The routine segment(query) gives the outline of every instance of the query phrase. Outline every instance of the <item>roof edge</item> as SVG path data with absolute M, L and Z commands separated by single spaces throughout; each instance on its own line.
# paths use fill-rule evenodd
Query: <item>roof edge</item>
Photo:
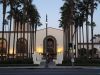
M 46 29 L 51 29 L 49 28 L 54 29 L 58 30 L 63 31 L 63 29 L 59 29 L 51 27 L 49 27 Z M 46 28 L 42 28 L 44 29 L 38 29 L 37 31 L 45 30 Z

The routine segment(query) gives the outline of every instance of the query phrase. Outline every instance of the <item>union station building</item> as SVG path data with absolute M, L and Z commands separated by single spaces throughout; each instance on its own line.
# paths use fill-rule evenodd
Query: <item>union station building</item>
M 23 33 L 22 35 L 23 31 L 22 33 L 19 28 L 18 33 L 15 28 L 14 30 L 16 31 L 4 31 L 4 35 L 3 42 L 4 42 L 2 46 L 2 30 L 0 33 L 0 48 L 2 48 L 3 45 L 3 48 L 3 56 L 5 59 L 8 55 L 9 53 L 9 58 L 13 58 L 12 57 L 16 58 L 20 58 L 24 56 L 24 58 L 28 57 L 32 57 L 34 64 L 39 64 L 43 61 L 45 60 L 45 53 L 48 52 L 52 55 L 53 60 L 55 63 L 56 64 L 62 64 L 64 52 L 65 52 L 64 50 L 64 46 L 63 41 L 64 43 L 63 36 L 63 30 L 49 27 L 47 29 L 47 36 L 46 33 L 46 28 L 38 30 L 37 31 L 36 36 L 35 47 L 37 48 L 34 48 L 36 50 L 33 50 L 33 42 L 32 41 L 33 35 L 32 33 L 34 32 L 24 32 L 24 35 Z M 98 52 L 97 50 L 97 53 L 100 58 L 100 36 L 96 36 L 96 38 L 94 40 L 94 47 L 97 48 Z M 11 36 L 10 38 L 10 42 L 9 39 L 9 35 Z M 91 46 L 91 43 L 89 43 L 89 46 Z M 81 44 L 82 46 L 82 43 L 77 44 L 79 45 Z M 84 44 L 85 46 L 86 48 L 86 44 Z M 77 50 L 79 49 L 75 49 Z M 77 52 L 79 51 L 75 51 Z M 79 53 L 75 53 L 77 54 Z

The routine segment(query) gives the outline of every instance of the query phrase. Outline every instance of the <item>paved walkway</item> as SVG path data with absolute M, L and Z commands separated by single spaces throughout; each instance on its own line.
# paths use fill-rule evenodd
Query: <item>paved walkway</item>
M 65 69 L 69 68 L 82 69 L 100 69 L 100 67 L 92 66 L 47 66 L 49 67 L 41 66 L 24 66 L 18 67 L 20 66 L 16 67 L 18 66 L 14 67 L 16 66 L 10 66 L 6 67 L 0 67 L 1 68 L 22 68 L 26 69 L 24 68 L 31 69 L 39 69 L 44 68 L 44 69 L 46 68 L 50 69 L 48 68 L 54 69 L 58 69 L 65 68 Z
M 83 69 L 100 69 L 100 67 L 94 66 L 55 66 L 57 65 L 53 62 L 49 63 L 48 66 L 49 67 L 46 67 L 45 62 L 43 62 L 39 65 L 41 66 L 13 66 L 1 67 L 0 68 L 27 68 L 34 69 L 38 69 L 45 68 L 43 69 L 48 68 L 57 69 L 66 68 L 64 69 L 70 68 Z

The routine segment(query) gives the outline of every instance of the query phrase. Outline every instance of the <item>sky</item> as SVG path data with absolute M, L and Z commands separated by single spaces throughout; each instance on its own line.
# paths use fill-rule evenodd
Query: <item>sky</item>
M 43 25 L 43 26 L 39 28 L 45 28 L 45 16 L 47 12 L 48 15 L 48 27 L 59 28 L 59 21 L 58 21 L 60 18 L 60 14 L 61 16 L 60 12 L 60 8 L 63 4 L 63 1 L 61 0 L 34 0 L 33 3 L 34 4 L 35 4 L 39 12 L 41 17 L 41 21 Z M 94 22 L 96 23 L 96 27 L 94 27 L 94 34 L 100 34 L 100 4 L 96 10 L 95 9 L 94 18 Z
M 35 4 L 39 12 L 41 17 L 41 21 L 43 25 L 43 26 L 39 28 L 45 28 L 45 23 L 46 13 L 48 16 L 48 27 L 59 28 L 59 21 L 58 21 L 60 18 L 60 8 L 63 4 L 63 1 L 61 0 L 33 0 L 33 4 Z
M 61 0 L 33 0 L 33 4 L 35 4 L 41 17 L 41 19 L 40 19 L 42 24 L 44 24 L 40 27 L 38 28 L 41 29 L 45 28 L 45 24 L 46 14 L 48 15 L 48 27 L 59 28 L 59 21 L 58 21 L 60 18 L 60 14 L 61 16 L 60 12 L 60 8 L 63 4 L 63 1 Z M 96 27 L 94 29 L 94 34 L 100 34 L 100 4 L 97 9 L 98 10 L 95 10 L 94 16 L 94 20 L 96 24 Z M 1 31 L 2 23 L 2 5 L 0 5 L 0 29 Z

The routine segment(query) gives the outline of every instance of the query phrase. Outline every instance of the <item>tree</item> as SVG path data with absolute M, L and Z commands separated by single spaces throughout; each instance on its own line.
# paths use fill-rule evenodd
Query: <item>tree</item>
M 30 49 L 31 55 L 28 56 L 32 57 L 32 50 L 35 50 L 34 49 L 34 45 L 35 39 L 34 39 L 36 34 L 37 26 L 40 26 L 41 25 L 40 20 L 40 16 L 37 10 L 35 5 L 32 4 L 32 0 L 24 0 L 26 1 L 22 1 L 23 8 L 22 12 L 21 25 L 22 26 L 24 31 L 23 32 L 23 37 L 25 35 L 24 32 L 26 27 L 25 26 L 27 23 L 27 27 L 30 27 L 30 43 L 31 51 Z M 35 34 L 34 32 L 35 30 Z M 33 36 L 32 37 L 32 35 L 33 35 Z M 33 49 L 32 48 L 33 46 Z
M 72 41 L 73 37 L 73 33 L 74 35 L 73 30 L 74 29 L 75 29 L 75 33 L 77 28 L 76 28 L 77 27 L 73 25 L 75 25 L 75 14 L 77 10 L 77 6 L 76 6 L 79 1 L 77 0 L 64 0 L 65 2 L 63 6 L 61 8 L 61 20 L 59 20 L 60 22 L 60 27 L 62 27 L 64 32 L 63 31 L 64 35 L 63 33 L 64 37 L 64 57 L 65 59 L 67 55 L 69 58 L 70 54 L 69 56 L 70 50 L 70 48 L 68 48 L 68 44 L 74 42 Z M 74 28 L 72 27 L 76 27 Z
M 89 54 L 91 59 L 92 58 L 97 58 L 96 54 L 97 50 L 96 48 L 92 48 L 94 49 L 90 49 Z
M 87 52 L 85 48 L 82 48 L 78 50 L 79 57 L 82 59 L 82 58 L 86 58 L 87 56 L 86 52 L 87 54 Z
M 3 17 L 2 30 L 2 40 L 4 37 L 4 24 L 6 12 L 6 8 L 7 0 L 1 0 L 0 3 L 4 4 L 3 5 Z M 3 53 L 1 53 L 1 59 L 3 59 Z M 3 47 L 3 39 L 2 41 L 2 49 Z
M 68 33 L 69 25 L 70 22 L 68 21 L 71 19 L 67 19 L 71 16 L 70 12 L 70 8 L 68 7 L 70 7 L 69 2 L 70 1 L 66 0 L 64 4 L 61 8 L 61 14 L 60 27 L 62 27 L 64 32 L 63 31 L 64 35 L 64 42 L 65 40 L 64 45 L 64 60 L 67 58 L 65 57 L 69 55 L 68 48 L 68 42 L 69 44 L 68 39 L 68 35 L 67 37 Z M 68 53 L 68 54 L 67 55 L 67 53 Z
M 94 32 L 93 28 L 94 26 L 93 19 L 94 9 L 98 8 L 97 7 L 97 4 L 100 3 L 100 0 L 91 0 L 91 4 L 90 2 L 91 8 L 90 6 L 91 11 L 90 16 L 91 14 L 91 35 L 92 41 L 91 39 L 92 45 L 91 49 L 95 48 L 94 47 L 93 36 L 93 30 Z

